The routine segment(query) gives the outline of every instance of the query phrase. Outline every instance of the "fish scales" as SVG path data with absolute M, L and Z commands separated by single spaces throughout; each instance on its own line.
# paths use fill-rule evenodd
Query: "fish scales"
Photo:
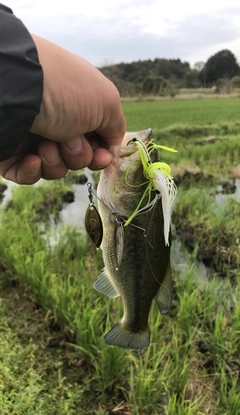
M 155 297 L 160 312 L 165 313 L 169 308 L 171 303 L 172 291 L 170 264 L 170 244 L 166 247 L 163 231 L 164 224 L 161 197 L 153 208 L 136 216 L 128 226 L 124 227 L 124 220 L 130 216 L 140 200 L 147 185 L 139 155 L 135 148 L 131 149 L 124 144 L 133 137 L 129 134 L 124 137 L 123 147 L 113 149 L 113 162 L 105 169 L 101 173 L 98 189 L 99 205 L 99 211 L 103 224 L 103 238 L 101 246 L 105 268 L 94 285 L 97 290 L 111 297 L 121 296 L 124 309 L 124 315 L 120 322 L 116 323 L 105 336 L 105 342 L 120 347 L 140 350 L 148 346 L 150 341 L 150 332 L 148 324 L 148 317 L 152 301 Z M 149 142 L 152 130 L 147 130 L 134 135 L 141 138 L 143 142 Z M 142 201 L 142 206 L 146 206 L 146 199 Z M 156 192 L 152 192 L 152 199 Z

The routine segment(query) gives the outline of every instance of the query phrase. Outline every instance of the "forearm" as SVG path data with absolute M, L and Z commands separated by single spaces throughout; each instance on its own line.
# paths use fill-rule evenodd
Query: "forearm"
M 39 61 L 36 47 L 30 34 L 22 22 L 13 15 L 10 9 L 0 3 L 0 161 L 9 158 L 16 150 L 25 135 L 30 129 L 34 121 L 36 116 L 39 112 L 42 99 L 43 87 L 43 73 Z

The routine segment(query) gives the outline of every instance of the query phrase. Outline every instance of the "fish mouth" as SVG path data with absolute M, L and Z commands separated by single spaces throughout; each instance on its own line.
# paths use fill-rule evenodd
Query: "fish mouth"
M 138 148 L 135 143 L 136 140 L 143 142 L 145 146 L 150 142 L 153 129 L 149 128 L 144 130 L 136 132 L 126 132 L 123 138 L 122 142 L 120 146 L 110 146 L 109 151 L 112 156 L 112 161 L 103 171 L 105 175 L 108 175 L 119 170 L 123 172 L 130 166 L 128 165 L 136 161 L 140 161 L 140 156 Z
M 137 132 L 130 132 L 132 133 L 126 132 L 121 144 L 116 150 L 115 154 L 119 157 L 123 158 L 131 155 L 137 152 L 139 150 L 138 149 L 134 143 L 134 139 L 141 141 L 146 145 L 148 144 L 151 139 L 152 132 L 152 128 L 148 128 L 148 129 Z
M 146 144 L 151 140 L 152 130 L 153 129 L 149 128 L 148 129 L 137 132 L 126 132 L 126 133 L 122 141 L 121 146 L 128 146 L 134 138 L 137 138 L 139 140 L 140 140 Z

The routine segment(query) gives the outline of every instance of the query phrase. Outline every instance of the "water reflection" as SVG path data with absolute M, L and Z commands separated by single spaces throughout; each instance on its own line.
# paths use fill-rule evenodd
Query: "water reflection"
M 70 203 L 64 205 L 63 209 L 60 211 L 59 216 L 60 221 L 64 223 L 69 225 L 74 226 L 78 229 L 82 229 L 84 226 L 84 219 L 86 210 L 89 203 L 87 185 L 78 184 L 74 184 L 72 190 L 75 196 L 74 202 Z M 90 174 L 86 172 L 87 178 L 88 178 L 88 182 L 92 183 L 92 178 Z
M 237 200 L 235 201 L 240 200 L 240 180 L 239 178 L 235 180 L 235 184 L 236 188 L 234 193 L 228 194 L 224 194 L 223 192 L 224 190 L 222 185 L 218 185 L 217 188 L 217 192 L 215 196 L 215 201 L 217 205 L 217 206 L 221 206 L 224 203 L 230 199 Z
M 193 262 L 191 256 L 180 240 L 181 239 L 177 237 L 173 240 L 171 252 L 172 264 L 173 269 L 176 271 L 179 278 L 183 278 L 186 271 L 189 266 L 189 264 Z M 194 262 L 196 266 L 196 278 L 200 284 L 205 284 L 209 279 L 211 277 L 212 271 L 203 264 L 195 260 Z

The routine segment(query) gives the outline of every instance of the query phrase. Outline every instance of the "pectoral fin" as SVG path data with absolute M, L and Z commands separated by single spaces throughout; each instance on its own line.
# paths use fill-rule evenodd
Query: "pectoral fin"
M 111 280 L 107 273 L 106 269 L 104 268 L 98 278 L 93 285 L 96 290 L 106 295 L 111 298 L 115 298 L 119 296 L 119 294 L 117 290 Z
M 171 269 L 170 265 L 169 265 L 162 283 L 155 297 L 156 302 L 158 307 L 161 314 L 164 314 L 168 312 L 170 308 L 172 301 L 172 295 L 173 289 L 172 282 Z

